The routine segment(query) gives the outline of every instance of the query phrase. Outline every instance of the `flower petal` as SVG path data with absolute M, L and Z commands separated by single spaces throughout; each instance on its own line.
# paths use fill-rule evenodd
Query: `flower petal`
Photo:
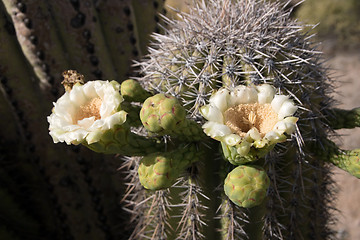
M 238 144 L 241 140 L 242 138 L 238 135 L 234 134 L 231 134 L 227 135 L 223 137 L 223 141 L 228 145 L 230 146 L 234 146 Z
M 289 96 L 281 95 L 275 95 L 273 101 L 272 99 L 271 105 L 273 109 L 276 113 L 278 113 L 283 103 L 289 99 Z
M 216 107 L 222 112 L 224 112 L 228 107 L 228 99 L 230 95 L 228 90 L 226 89 L 220 89 L 222 90 L 218 90 L 215 94 L 210 97 L 209 102 L 212 105 Z
M 258 103 L 263 104 L 268 103 L 272 103 L 270 102 L 274 99 L 275 93 L 275 88 L 272 86 L 268 84 L 264 84 L 256 86 L 256 88 L 258 91 Z
M 288 116 L 290 116 L 294 114 L 298 108 L 291 100 L 286 100 L 282 105 L 278 113 L 278 119 L 280 120 Z
M 205 118 L 210 121 L 217 122 L 223 124 L 223 115 L 221 111 L 216 107 L 210 104 L 208 105 L 206 105 L 200 108 L 200 112 L 204 118 Z
M 83 120 L 78 120 L 77 123 L 77 125 L 81 127 L 86 129 L 91 127 L 94 123 L 95 122 L 95 118 L 93 115 L 92 117 L 81 119 Z
M 76 106 L 80 106 L 84 104 L 88 101 L 88 99 L 85 95 L 82 88 L 82 85 L 74 85 L 72 89 L 69 93 L 69 98 L 72 103 Z
M 231 92 L 231 96 L 229 100 L 230 104 L 229 104 L 231 107 L 239 104 L 254 103 L 257 101 L 257 93 L 256 88 L 242 85 L 240 85 L 235 88 L 233 92 Z
M 249 140 L 251 143 L 253 139 L 255 142 L 256 140 L 260 140 L 261 138 L 261 136 L 258 130 L 259 129 L 253 128 L 251 128 L 247 133 L 245 137 L 245 139 Z
M 203 128 L 205 133 L 209 136 L 215 139 L 219 140 L 223 137 L 227 135 L 231 134 L 231 132 L 230 128 L 225 125 L 215 122 L 211 122 L 211 121 L 206 123 L 202 126 Z
M 250 150 L 251 146 L 251 143 L 250 143 L 246 141 L 242 141 L 240 145 L 237 148 L 237 152 L 240 156 L 244 156 L 248 154 Z
M 282 120 L 277 123 L 276 123 L 273 129 L 278 133 L 281 134 L 286 133 L 290 135 L 291 134 L 296 130 L 296 125 L 295 125 L 298 119 L 299 118 L 293 117 L 289 117 Z

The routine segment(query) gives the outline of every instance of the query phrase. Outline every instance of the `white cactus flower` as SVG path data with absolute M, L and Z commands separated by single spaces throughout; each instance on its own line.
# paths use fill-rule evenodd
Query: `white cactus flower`
M 51 114 L 47 119 L 49 123 L 49 132 L 55 143 L 62 142 L 66 142 L 68 145 L 73 144 L 77 145 L 85 141 L 89 144 L 99 141 L 103 133 L 107 130 L 111 129 L 116 125 L 120 125 L 125 122 L 127 113 L 119 108 L 123 98 L 119 92 L 120 88 L 120 84 L 115 81 L 103 81 L 97 80 L 95 81 L 90 81 L 83 85 L 78 83 L 73 86 L 71 91 L 68 91 L 55 102 Z
M 207 121 L 203 126 L 204 131 L 207 135 L 232 147 L 236 147 L 239 154 L 247 154 L 249 151 L 249 147 L 262 148 L 273 145 L 286 139 L 285 133 L 291 135 L 295 130 L 298 118 L 292 116 L 298 108 L 288 96 L 275 94 L 275 88 L 267 83 L 259 86 L 245 86 L 243 85 L 235 87 L 232 92 L 226 89 L 221 89 L 211 96 L 209 100 L 209 104 L 202 107 L 199 111 Z

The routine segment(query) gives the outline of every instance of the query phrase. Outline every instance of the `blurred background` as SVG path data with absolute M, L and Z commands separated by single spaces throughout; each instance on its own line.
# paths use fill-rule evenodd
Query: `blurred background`
M 128 220 L 124 204 L 120 204 L 126 186 L 122 184 L 123 175 L 116 169 L 122 164 L 120 158 L 93 153 L 78 147 L 69 147 L 64 144 L 53 144 L 47 132 L 46 116 L 51 112 L 51 102 L 56 100 L 63 92 L 61 85 L 61 72 L 67 69 L 75 69 L 83 73 L 87 79 L 114 79 L 122 81 L 129 77 L 138 75 L 136 69 L 131 66 L 134 60 L 139 60 L 145 54 L 150 32 L 162 32 L 157 24 L 161 22 L 158 12 L 176 18 L 176 14 L 171 8 L 187 11 L 189 4 L 184 0 L 125 0 L 121 1 L 111 0 L 104 1 L 96 0 L 45 1 L 39 0 L 1 0 L 0 5 L 0 239 L 53 239 L 120 239 L 128 234 L 123 223 Z M 289 6 L 296 6 L 292 16 L 302 22 L 316 27 L 309 26 L 306 30 L 311 34 L 316 34 L 315 39 L 321 43 L 319 47 L 325 54 L 337 92 L 333 97 L 339 101 L 338 107 L 349 109 L 360 106 L 360 0 L 310 0 L 300 3 L 300 0 L 291 0 Z M 337 201 L 333 204 L 338 211 L 333 210 L 339 221 L 333 226 L 340 240 L 360 240 L 360 180 L 334 168 L 334 180 L 338 186 Z M 345 149 L 360 148 L 360 129 L 339 131 L 338 143 Z

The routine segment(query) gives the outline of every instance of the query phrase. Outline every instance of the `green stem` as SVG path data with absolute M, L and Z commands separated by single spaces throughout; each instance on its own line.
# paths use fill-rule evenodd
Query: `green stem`
M 360 178 L 360 149 L 355 149 L 353 150 L 339 151 L 335 153 L 328 158 L 328 161 L 335 165 L 336 166 L 348 172 L 352 175 L 358 178 Z
M 139 115 L 141 108 L 142 107 L 134 105 L 128 102 L 122 102 L 121 105 L 121 109 L 128 113 L 127 116 L 127 121 L 126 121 L 129 125 L 134 127 L 138 127 L 142 125 Z
M 114 130 L 111 129 L 104 133 L 100 140 L 100 141 L 91 144 L 83 143 L 83 145 L 94 151 L 99 153 L 112 154 L 118 154 L 130 156 L 143 156 L 147 155 L 151 153 L 162 151 L 165 149 L 165 145 L 159 142 L 154 139 L 144 137 L 131 132 L 129 128 L 125 127 L 120 127 Z
M 339 149 L 335 143 L 331 141 L 328 141 L 322 152 L 316 157 L 318 157 L 323 159 L 323 161 L 331 163 L 336 166 L 340 168 L 354 176 L 358 178 L 360 178 L 360 149 L 347 150 L 343 150 Z
M 180 128 L 176 129 L 168 134 L 176 137 L 180 139 L 180 140 L 189 141 L 199 141 L 208 137 L 204 134 L 203 130 L 199 124 L 189 119 L 185 119 L 184 122 Z

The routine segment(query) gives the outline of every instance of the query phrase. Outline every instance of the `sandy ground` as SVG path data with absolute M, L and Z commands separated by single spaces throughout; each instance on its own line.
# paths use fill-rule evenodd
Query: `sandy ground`
M 338 218 L 338 222 L 334 228 L 337 231 L 339 240 L 360 240 L 360 180 L 341 170 L 334 168 L 334 180 L 338 185 L 339 191 L 335 205 L 339 211 Z M 349 52 L 335 52 L 331 54 L 329 64 L 334 70 L 333 80 L 336 80 L 337 90 L 335 97 L 339 102 L 338 108 L 350 109 L 360 106 L 360 97 L 359 93 L 360 89 L 360 50 Z M 338 131 L 342 138 L 338 142 L 343 149 L 349 149 L 360 148 L 360 128 L 355 129 Z

